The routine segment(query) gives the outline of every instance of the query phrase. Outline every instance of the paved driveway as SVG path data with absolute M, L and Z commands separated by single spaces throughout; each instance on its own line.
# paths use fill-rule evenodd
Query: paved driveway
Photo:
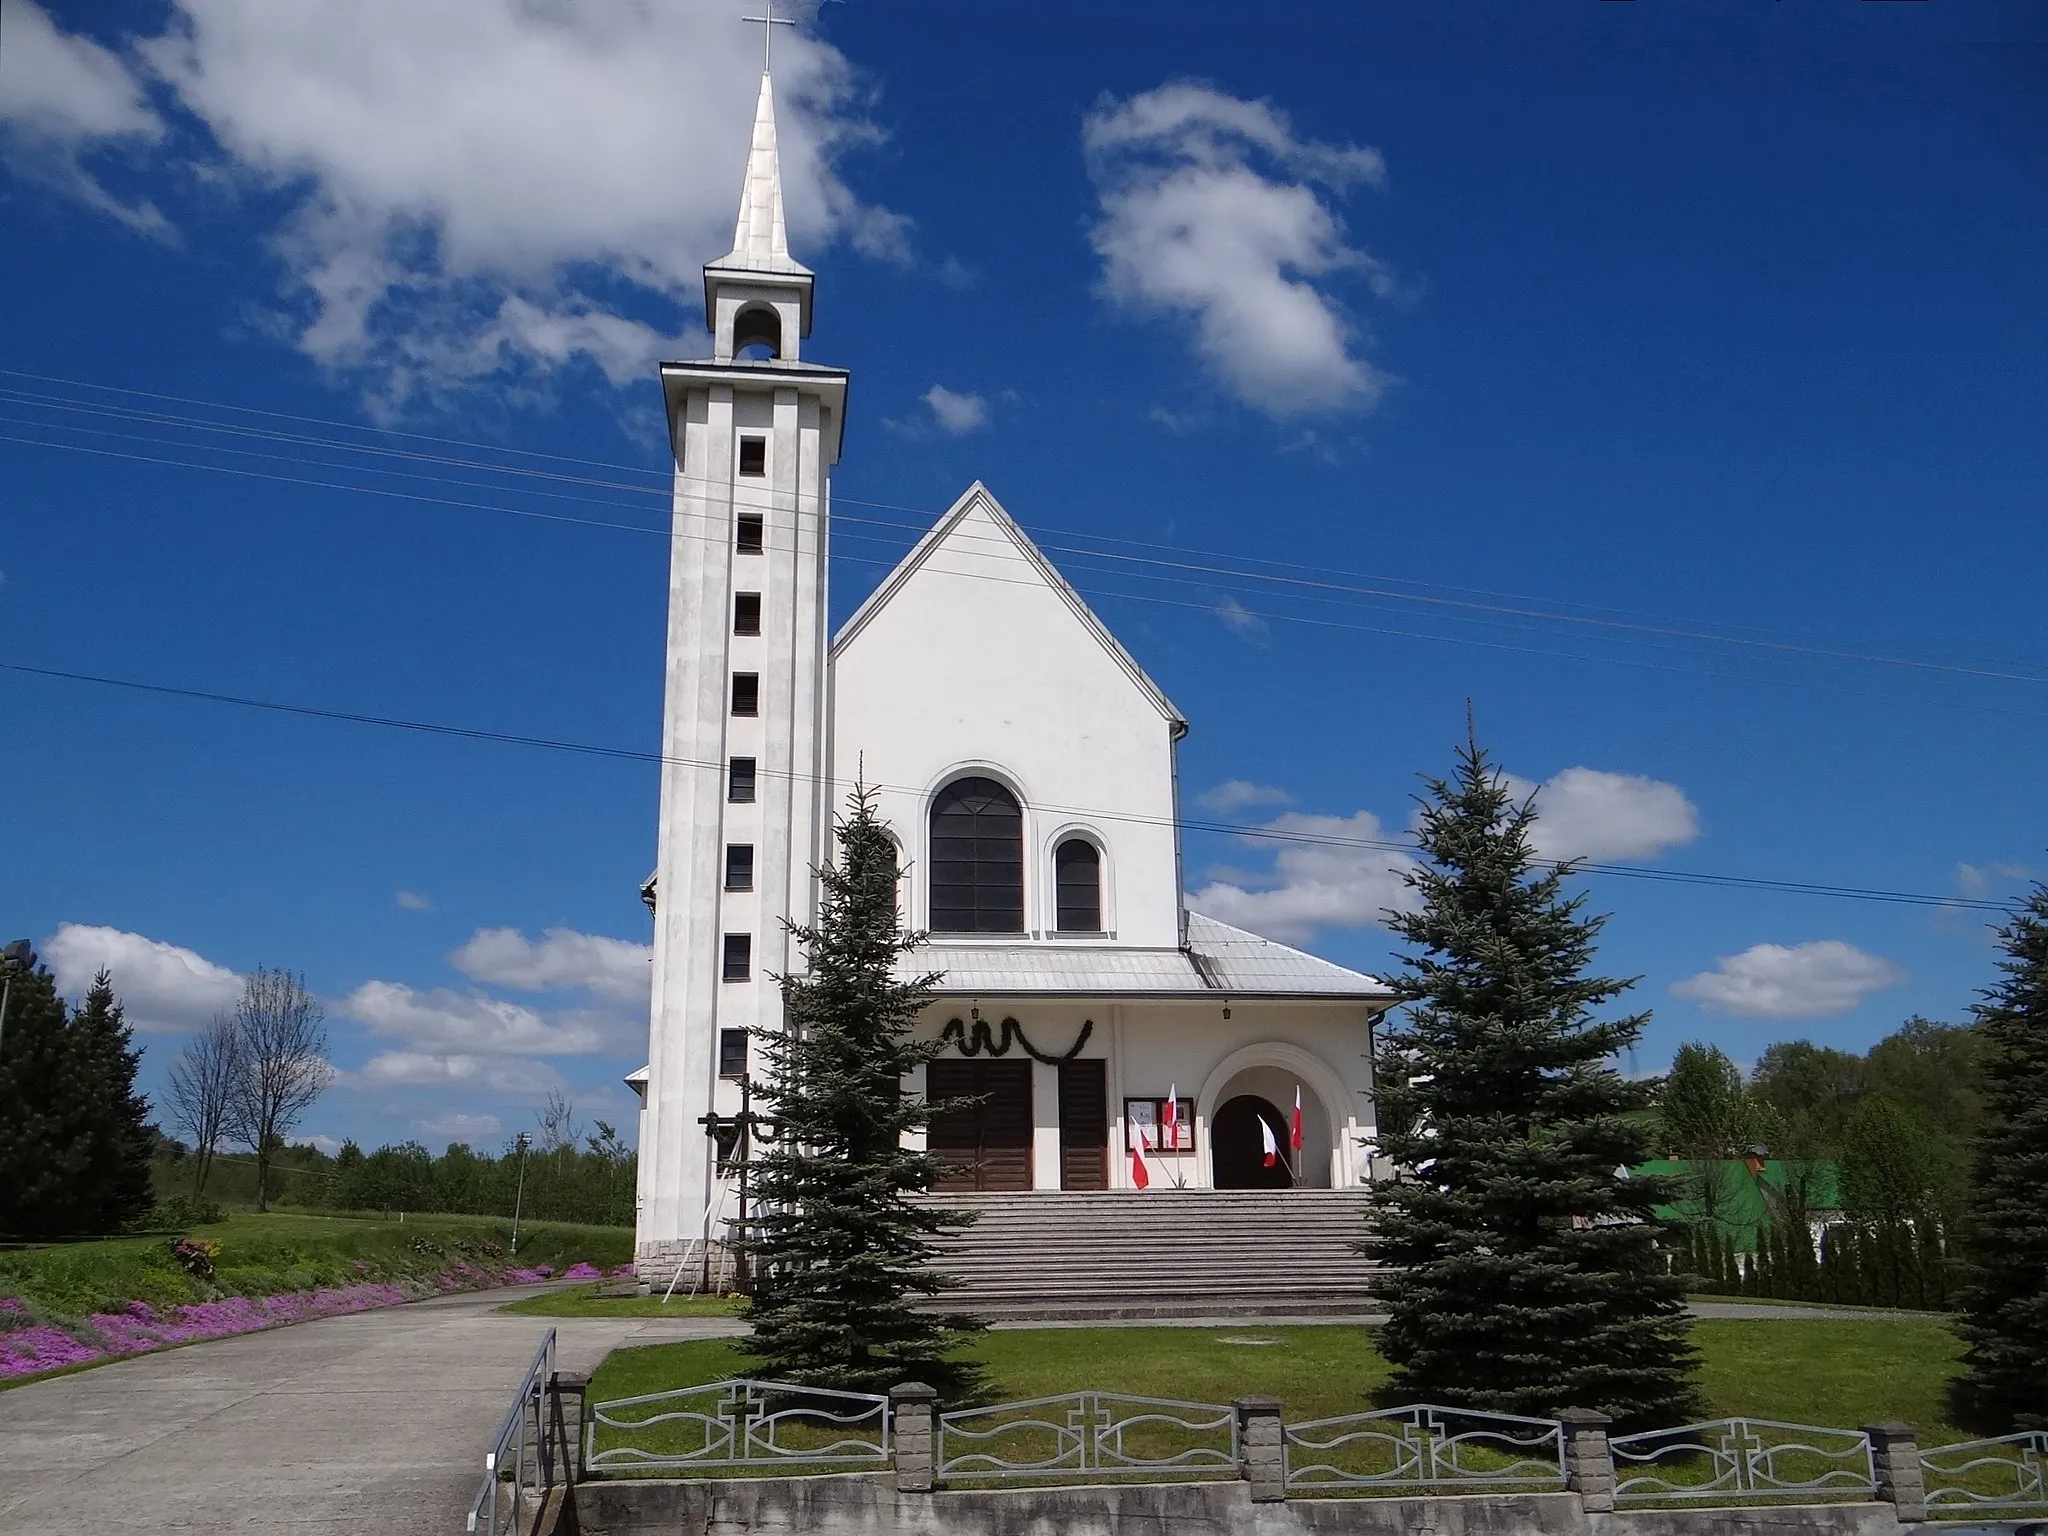
M 551 1321 L 557 1327 L 559 1369 L 586 1372 L 617 1344 L 712 1336 L 735 1330 L 727 1319 L 546 1319 L 492 1315 L 516 1293 L 500 1289 L 345 1316 L 154 1354 L 0 1393 L 0 1531 L 45 1536 L 128 1532 L 285 1533 L 296 1536 L 446 1536 L 459 1530 L 488 1445 L 520 1376 Z

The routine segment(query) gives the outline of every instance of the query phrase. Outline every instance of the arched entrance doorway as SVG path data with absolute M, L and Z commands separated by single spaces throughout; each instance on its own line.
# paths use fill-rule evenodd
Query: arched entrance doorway
M 1294 1181 L 1288 1164 L 1293 1156 L 1288 1146 L 1288 1121 L 1270 1101 L 1256 1094 L 1241 1094 L 1225 1101 L 1214 1113 L 1210 1127 L 1214 1184 L 1217 1189 L 1284 1189 L 1292 1187 Z M 1271 1133 L 1280 1154 L 1271 1168 L 1264 1166 L 1265 1139 L 1261 1132 L 1261 1121 Z

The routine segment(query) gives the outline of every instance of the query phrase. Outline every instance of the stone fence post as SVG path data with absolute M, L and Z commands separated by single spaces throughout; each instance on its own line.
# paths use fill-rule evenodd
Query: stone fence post
M 890 1392 L 891 1429 L 897 1488 L 900 1492 L 930 1493 L 936 1483 L 935 1389 L 919 1382 L 898 1383 Z
M 1900 1422 L 1886 1422 L 1863 1427 L 1870 1440 L 1877 1498 L 1892 1504 L 1901 1524 L 1925 1521 L 1928 1513 L 1924 1474 L 1915 1427 Z
M 1553 1414 L 1562 1426 L 1562 1449 L 1567 1488 L 1579 1495 L 1583 1509 L 1589 1513 L 1611 1513 L 1615 1507 L 1616 1476 L 1609 1439 L 1610 1416 L 1591 1410 L 1564 1407 Z
M 1238 1422 L 1241 1476 L 1250 1486 L 1250 1497 L 1253 1502 L 1279 1502 L 1286 1498 L 1285 1457 L 1281 1402 L 1265 1395 L 1235 1398 L 1234 1405 Z

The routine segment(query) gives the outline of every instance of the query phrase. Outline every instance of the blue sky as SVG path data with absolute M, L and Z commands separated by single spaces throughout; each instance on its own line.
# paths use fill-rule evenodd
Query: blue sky
M 777 47 L 793 244 L 820 277 L 813 357 L 853 369 L 852 420 L 836 483 L 838 616 L 974 477 L 1034 531 L 1191 720 L 1182 777 L 1203 819 L 1374 839 L 1406 828 L 1418 773 L 1446 769 L 1467 709 L 1504 767 L 1548 788 L 1550 847 L 1634 866 L 1999 900 L 2048 868 L 2037 766 L 2048 753 L 2043 429 L 2048 67 L 2037 16 L 1987 5 L 1444 7 L 1302 4 L 1283 27 L 1234 5 L 968 6 L 847 0 Z M 657 746 L 664 583 L 656 359 L 702 350 L 696 268 L 726 247 L 761 45 L 747 4 L 394 0 L 292 6 L 4 0 L 0 103 L 0 662 L 647 752 Z M 259 963 L 300 969 L 327 1002 L 338 1083 L 303 1128 L 324 1138 L 499 1141 L 553 1088 L 630 1130 L 622 1073 L 640 1064 L 656 771 L 648 762 L 433 736 L 5 672 L 0 937 L 33 936 L 70 982 L 106 961 L 144 1025 L 151 1085 L 188 1029 Z M 1741 1060 L 1797 1034 L 1860 1048 L 1912 1013 L 1957 1019 L 1994 963 L 1983 911 L 1602 876 L 1587 885 L 1611 920 L 1603 958 L 1657 1014 L 1635 1068 L 1710 1038 Z M 1197 833 L 1188 878 L 1210 910 L 1371 970 L 1387 964 L 1385 853 Z

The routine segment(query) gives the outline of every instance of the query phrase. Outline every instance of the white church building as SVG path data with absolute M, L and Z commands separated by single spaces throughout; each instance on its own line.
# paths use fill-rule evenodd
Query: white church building
M 931 933 L 905 970 L 944 973 L 920 1030 L 947 1043 L 912 1089 L 932 1101 L 931 1144 L 956 1170 L 941 1189 L 967 1193 L 1119 1189 L 1272 1189 L 1356 1187 L 1370 1176 L 1374 1124 L 1371 1024 L 1394 1000 L 1384 983 L 1188 910 L 1180 854 L 1179 711 L 983 485 L 972 484 L 836 634 L 828 633 L 829 485 L 844 440 L 848 371 L 805 359 L 815 279 L 787 250 L 770 79 L 764 72 L 732 251 L 703 270 L 712 357 L 660 368 L 675 463 L 658 865 L 643 894 L 656 915 L 648 1065 L 629 1080 L 641 1096 L 637 1250 L 643 1275 L 659 1275 L 738 1213 L 710 1117 L 737 1114 L 745 1076 L 759 1065 L 748 1032 L 781 1024 L 778 974 L 802 965 L 784 924 L 811 922 L 832 821 L 857 777 L 872 787 L 901 850 L 903 924 Z

